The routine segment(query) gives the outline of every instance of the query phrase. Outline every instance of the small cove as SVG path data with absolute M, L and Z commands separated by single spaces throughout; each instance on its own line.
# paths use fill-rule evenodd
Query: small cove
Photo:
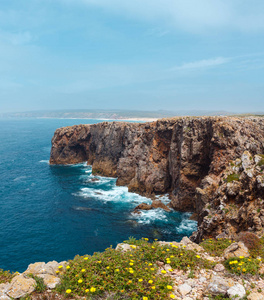
M 91 254 L 96 251 L 102 251 L 111 245 L 115 247 L 117 243 L 121 242 L 131 236 L 138 238 L 144 237 L 155 238 L 166 241 L 173 240 L 179 241 L 183 236 L 191 234 L 196 228 L 196 222 L 189 220 L 190 214 L 177 212 L 168 213 L 160 209 L 142 212 L 139 216 L 132 214 L 133 208 L 141 202 L 150 202 L 149 199 L 133 193 L 129 193 L 127 187 L 116 187 L 116 178 L 109 178 L 92 175 L 91 168 L 84 163 L 75 165 L 63 166 L 52 166 L 48 164 L 50 148 L 50 141 L 55 130 L 60 127 L 78 124 L 91 124 L 101 122 L 103 120 L 58 119 L 13 119 L 5 120 L 1 119 L 0 171 L 0 268 L 13 271 L 24 271 L 28 264 L 38 261 L 63 260 L 71 259 L 77 254 Z M 163 196 L 162 201 L 168 201 L 167 197 Z

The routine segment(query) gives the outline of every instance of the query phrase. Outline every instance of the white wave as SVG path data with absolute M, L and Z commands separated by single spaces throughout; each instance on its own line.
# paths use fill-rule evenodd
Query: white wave
M 197 230 L 197 222 L 193 220 L 185 219 L 184 220 L 183 219 L 179 225 L 178 227 L 177 225 L 176 231 L 181 234 L 183 233 L 187 235 L 187 234 L 191 233 L 196 230 Z
M 126 202 L 143 203 L 141 202 L 151 203 L 151 200 L 147 198 L 134 193 L 129 193 L 127 187 L 121 187 L 115 186 L 110 190 L 106 190 L 95 188 L 81 188 L 80 192 L 73 194 L 86 198 L 93 198 L 96 200 L 100 200 L 105 202 L 109 201 L 118 202 Z
M 159 200 L 165 204 L 171 203 L 170 202 L 171 200 L 169 198 L 169 194 L 163 194 L 165 195 L 160 195 L 156 196 L 156 200 Z
M 110 184 L 114 184 L 116 180 L 116 178 L 112 178 L 106 177 L 95 176 L 91 175 L 92 171 L 85 171 L 86 174 L 90 174 L 90 176 L 84 175 L 83 175 L 79 178 L 84 179 L 84 182 L 86 182 L 90 184 L 97 185 Z
M 137 220 L 138 223 L 144 224 L 148 224 L 153 223 L 158 220 L 165 222 L 168 222 L 167 215 L 166 217 L 166 213 L 163 209 L 159 208 L 158 209 L 154 209 L 145 211 L 140 211 L 140 214 L 132 213 L 132 217 Z
M 16 178 L 12 181 L 22 181 L 31 176 L 20 176 Z
M 42 160 L 38 162 L 42 163 L 46 163 L 49 164 L 49 160 Z
M 97 210 L 92 208 L 86 207 L 74 206 L 72 207 L 74 210 L 81 211 L 92 211 Z
M 74 167 L 92 167 L 89 165 L 87 165 L 87 162 L 83 162 L 75 164 L 69 164 L 63 166 Z

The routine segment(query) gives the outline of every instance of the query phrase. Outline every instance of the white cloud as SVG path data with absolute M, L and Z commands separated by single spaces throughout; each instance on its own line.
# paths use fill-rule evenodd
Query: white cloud
M 172 68 L 171 70 L 188 70 L 199 69 L 203 69 L 218 66 L 226 63 L 230 61 L 230 58 L 218 57 L 217 58 L 201 60 L 192 62 L 184 63 L 182 65 Z
M 229 30 L 237 30 L 245 32 L 250 31 L 262 31 L 264 28 L 264 0 L 244 1 L 242 4 L 241 0 L 184 0 L 135 0 L 131 1 L 117 0 L 80 0 L 78 1 L 89 6 L 93 6 L 131 18 L 137 18 L 146 21 L 162 21 L 162 25 L 171 26 L 195 33 L 206 32 L 217 29 L 220 30 L 224 29 Z M 76 3 L 76 0 L 58 0 L 65 3 Z

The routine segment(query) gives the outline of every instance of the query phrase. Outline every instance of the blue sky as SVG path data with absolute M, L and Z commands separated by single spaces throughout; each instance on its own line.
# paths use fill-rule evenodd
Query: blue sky
M 155 110 L 162 109 L 174 111 L 181 110 L 222 110 L 243 112 L 248 111 L 264 111 L 264 0 L 256 0 L 117 0 L 0 0 L 0 112 L 5 112 L 48 109 L 124 109 Z

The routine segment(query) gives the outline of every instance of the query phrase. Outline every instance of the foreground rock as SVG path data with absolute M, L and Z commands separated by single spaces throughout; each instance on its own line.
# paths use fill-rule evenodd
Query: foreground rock
M 44 283 L 49 290 L 54 289 L 60 282 L 59 274 L 60 270 L 64 270 L 68 263 L 65 261 L 59 263 L 55 261 L 52 261 L 47 263 L 41 262 L 34 263 L 29 265 L 27 269 L 24 273 L 15 275 L 10 283 L 0 284 L 0 300 L 5 300 L 18 299 L 34 292 L 37 283 L 31 276 L 33 275 L 43 279 Z
M 7 294 L 9 297 L 17 299 L 31 293 L 35 290 L 36 282 L 33 278 L 29 278 L 22 274 L 14 277 L 11 282 L 9 290 L 8 289 Z
M 248 248 L 241 242 L 237 242 L 239 243 L 234 243 L 229 246 L 224 252 L 224 258 L 227 259 L 233 257 L 238 257 L 242 256 L 244 257 L 248 257 L 250 256 Z
M 251 230 L 261 235 L 264 225 L 263 192 L 264 183 L 263 172 L 264 135 L 264 118 L 204 117 L 182 117 L 141 124 L 118 122 L 67 127 L 56 130 L 52 142 L 50 164 L 71 164 L 85 161 L 93 166 L 93 174 L 117 177 L 117 185 L 127 185 L 129 190 L 151 197 L 157 194 L 170 193 L 171 200 L 170 207 L 177 210 L 197 212 L 199 229 L 192 239 L 198 242 L 204 237 L 210 236 L 215 237 L 220 235 L 232 237 L 242 230 Z

